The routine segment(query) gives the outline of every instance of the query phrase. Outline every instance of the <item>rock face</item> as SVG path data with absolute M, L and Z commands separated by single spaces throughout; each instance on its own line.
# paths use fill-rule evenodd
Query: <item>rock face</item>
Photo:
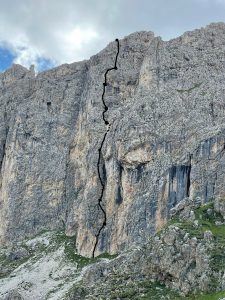
M 83 272 L 82 280 L 74 284 L 73 288 L 68 294 L 68 299 L 136 299 L 187 299 L 200 299 L 208 296 L 211 299 L 222 299 L 225 295 L 224 287 L 225 269 L 225 262 L 224 255 L 225 245 L 224 241 L 225 233 L 225 223 L 223 219 L 223 215 L 217 211 L 217 204 L 211 202 L 203 205 L 200 203 L 198 198 L 194 201 L 189 198 L 185 198 L 174 207 L 171 211 L 173 217 L 163 229 L 155 235 L 149 239 L 147 243 L 143 245 L 124 252 L 111 260 L 102 260 L 92 265 Z M 215 291 L 223 291 L 216 294 Z M 205 294 L 203 297 L 201 293 Z
M 103 252 L 115 253 L 144 242 L 157 230 L 164 225 L 172 208 L 185 197 L 193 198 L 200 197 L 204 203 L 216 197 L 222 199 L 225 195 L 225 170 L 224 166 L 225 134 L 225 24 L 217 23 L 195 31 L 184 33 L 181 37 L 165 42 L 151 32 L 140 32 L 129 35 L 120 41 L 120 50 L 117 64 L 118 70 L 113 70 L 108 74 L 105 98 L 108 108 L 107 117 L 112 125 L 102 148 L 101 166 L 106 188 L 102 201 L 107 217 L 107 223 L 99 238 L 96 254 Z M 97 203 L 102 188 L 97 173 L 98 150 L 106 129 L 102 117 L 102 94 L 105 70 L 114 66 L 117 44 L 113 41 L 103 50 L 89 60 L 62 66 L 35 76 L 33 69 L 28 70 L 17 64 L 0 76 L 0 165 L 1 169 L 0 188 L 0 244 L 10 243 L 25 236 L 31 236 L 43 230 L 64 227 L 68 235 L 76 235 L 76 246 L 79 253 L 90 256 L 94 247 L 95 237 L 105 218 Z
M 225 200 L 220 200 L 219 203 L 212 202 L 202 205 L 198 197 L 194 200 L 186 198 L 178 203 L 175 207 L 170 210 L 171 219 L 167 225 L 153 236 L 145 243 L 116 255 L 104 254 L 94 258 L 88 258 L 76 254 L 74 250 L 75 237 L 67 237 L 64 231 L 53 230 L 39 234 L 35 237 L 14 243 L 12 247 L 5 247 L 0 250 L 0 298 L 5 300 L 20 299 L 28 300 L 32 299 L 39 300 L 48 299 L 61 300 L 96 299 L 100 300 L 125 299 L 129 300 L 146 299 L 156 300 L 161 299 L 203 299 L 202 292 L 209 299 L 222 299 L 225 295 L 225 224 L 223 215 L 220 211 L 224 206 Z

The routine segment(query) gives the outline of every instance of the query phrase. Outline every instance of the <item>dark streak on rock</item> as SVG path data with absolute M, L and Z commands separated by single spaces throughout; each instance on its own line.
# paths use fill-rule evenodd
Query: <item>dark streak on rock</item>
M 99 155 L 98 160 L 97 166 L 98 172 L 98 176 L 102 187 L 101 194 L 98 200 L 98 205 L 104 216 L 104 220 L 101 227 L 96 235 L 96 239 L 92 254 L 92 257 L 96 256 L 95 255 L 96 248 L 98 244 L 100 235 L 102 230 L 106 225 L 107 219 L 106 213 L 104 209 L 101 204 L 105 187 L 105 181 L 106 180 L 101 177 L 100 167 L 101 155 L 102 148 L 106 138 L 106 136 L 110 129 L 110 125 L 108 121 L 105 117 L 105 113 L 108 111 L 108 107 L 105 102 L 104 99 L 105 93 L 105 89 L 107 85 L 107 74 L 112 70 L 117 70 L 117 61 L 119 53 L 119 41 L 120 40 L 116 39 L 117 45 L 117 52 L 115 60 L 114 67 L 107 69 L 107 70 L 104 75 L 105 80 L 103 84 L 102 102 L 104 107 L 104 110 L 102 114 L 103 121 L 105 122 L 105 125 L 108 125 L 108 128 L 104 135 L 99 149 L 98 150 Z
M 116 198 L 115 201 L 116 199 L 116 204 L 119 205 L 123 202 L 123 199 L 121 191 L 121 187 L 119 184 L 117 188 Z
M 191 159 L 190 162 L 186 165 L 173 165 L 169 170 L 169 181 L 168 202 L 168 207 L 171 208 L 173 207 L 185 197 L 189 197 L 190 193 L 191 179 L 190 181 L 191 167 Z
M 0 161 L 0 171 L 2 166 L 2 165 L 5 154 L 5 149 L 6 143 L 4 143 L 2 149 L 2 159 Z
M 123 202 L 123 191 L 122 184 L 121 180 L 122 182 L 122 177 L 123 167 L 121 163 L 119 163 L 119 180 L 117 188 L 116 196 L 115 201 L 116 199 L 116 204 L 119 205 Z
M 190 195 L 190 190 L 191 182 L 190 178 L 191 168 L 191 163 L 188 167 L 187 174 L 187 183 L 186 192 L 186 196 L 189 197 Z

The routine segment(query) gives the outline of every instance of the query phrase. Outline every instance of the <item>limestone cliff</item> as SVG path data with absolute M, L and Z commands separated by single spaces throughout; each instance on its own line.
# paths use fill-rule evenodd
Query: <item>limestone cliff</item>
M 108 73 L 105 100 L 109 109 L 106 114 L 111 126 L 102 149 L 101 168 L 105 184 L 105 190 L 102 203 L 107 217 L 106 225 L 101 232 L 95 254 L 103 252 L 115 253 L 144 242 L 158 229 L 164 225 L 169 215 L 169 210 L 185 197 L 195 198 L 200 196 L 202 203 L 218 198 L 223 198 L 225 193 L 225 155 L 225 23 L 216 23 L 195 31 L 184 33 L 181 37 L 165 42 L 151 32 L 140 32 L 129 35 L 120 41 L 120 50 L 117 63 L 118 69 Z M 98 150 L 106 129 L 102 117 L 102 95 L 105 70 L 113 67 L 117 48 L 116 42 L 112 42 L 102 51 L 88 60 L 68 65 L 64 65 L 37 75 L 32 71 L 16 65 L 0 75 L 0 240 L 1 244 L 6 244 L 48 229 L 65 228 L 67 234 L 76 236 L 76 248 L 81 255 L 91 256 L 95 241 L 95 237 L 104 220 L 104 216 L 97 202 L 102 189 L 97 173 Z

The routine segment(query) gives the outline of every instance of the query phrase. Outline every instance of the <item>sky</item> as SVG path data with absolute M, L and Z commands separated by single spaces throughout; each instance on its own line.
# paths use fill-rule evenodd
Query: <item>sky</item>
M 112 0 L 6 0 L 0 0 L 0 72 L 4 71 L 14 63 L 18 63 L 28 68 L 34 63 L 37 73 L 64 63 L 70 63 L 86 59 L 95 54 L 116 38 L 121 38 L 133 32 L 142 30 L 154 32 L 156 36 L 161 36 L 165 41 L 176 37 L 187 31 L 202 27 L 212 22 L 225 22 L 225 0 Z

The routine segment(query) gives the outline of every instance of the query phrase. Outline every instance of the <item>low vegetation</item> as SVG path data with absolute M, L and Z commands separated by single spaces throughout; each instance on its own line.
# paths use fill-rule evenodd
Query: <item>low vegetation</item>
M 180 295 L 177 291 L 172 290 L 160 283 L 147 280 L 139 274 L 136 281 L 133 280 L 133 274 L 115 274 L 115 277 L 110 273 L 110 281 L 104 280 L 99 287 L 94 286 L 90 287 L 83 284 L 82 280 L 74 284 L 72 288 L 67 292 L 64 299 L 83 299 L 87 296 L 87 299 L 108 299 L 112 300 L 114 299 L 145 300 L 150 299 L 154 300 L 163 299 L 179 300 L 183 299 L 192 300 L 219 300 L 225 298 L 225 291 L 217 291 L 210 293 L 198 293 L 194 295 L 190 295 L 185 297 Z M 171 220 L 163 230 L 166 230 L 169 225 L 175 225 L 186 232 L 189 233 L 190 237 L 195 237 L 205 243 L 203 234 L 207 231 L 212 231 L 212 241 L 208 250 L 210 258 L 210 266 L 213 272 L 211 283 L 211 289 L 215 290 L 219 285 L 216 274 L 224 272 L 225 268 L 225 227 L 223 217 L 214 210 L 213 203 L 209 203 L 194 210 L 195 220 L 181 220 L 178 215 Z M 75 237 L 67 237 L 63 231 L 54 231 L 42 233 L 36 237 L 35 246 L 31 247 L 26 242 L 18 247 L 25 249 L 27 256 L 16 259 L 12 259 L 1 251 L 0 258 L 1 265 L 0 272 L 1 277 L 13 276 L 12 271 L 31 259 L 35 259 L 62 247 L 65 255 L 65 259 L 75 264 L 78 271 L 88 265 L 93 264 L 103 258 L 112 259 L 117 256 L 105 253 L 95 258 L 88 258 L 77 254 L 75 248 Z M 48 292 L 49 297 L 54 294 L 54 290 Z M 157 233 L 160 236 L 162 232 Z M 49 243 L 45 243 L 46 239 Z

